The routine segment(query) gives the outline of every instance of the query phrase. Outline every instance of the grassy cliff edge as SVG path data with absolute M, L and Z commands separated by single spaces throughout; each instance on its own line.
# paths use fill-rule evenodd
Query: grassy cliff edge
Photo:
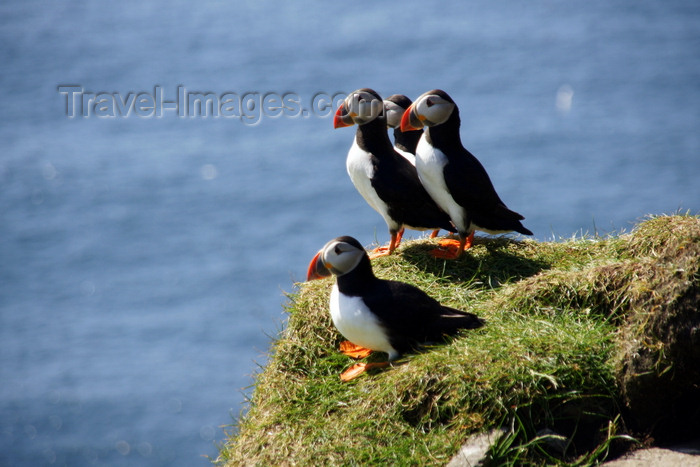
M 699 299 L 700 217 L 691 215 L 655 216 L 639 224 L 631 233 L 603 238 L 583 238 L 557 242 L 516 241 L 506 238 L 479 238 L 459 261 L 438 260 L 428 255 L 434 240 L 406 241 L 395 255 L 373 261 L 376 276 L 413 283 L 446 305 L 473 312 L 486 319 L 487 326 L 420 353 L 406 355 L 392 367 L 343 384 L 338 374 L 353 362 L 336 350 L 342 338 L 330 323 L 328 300 L 332 279 L 302 284 L 290 297 L 288 326 L 273 345 L 269 362 L 257 377 L 250 405 L 221 449 L 217 463 L 224 465 L 332 465 L 385 463 L 431 465 L 446 465 L 468 435 L 494 428 L 504 428 L 504 433 L 487 454 L 492 464 L 509 465 L 565 463 L 587 465 L 633 443 L 631 436 L 644 443 L 682 436 L 673 429 L 682 422 L 700 429 L 697 402 L 700 393 L 700 324 Z M 369 361 L 382 360 L 382 354 L 369 356 Z

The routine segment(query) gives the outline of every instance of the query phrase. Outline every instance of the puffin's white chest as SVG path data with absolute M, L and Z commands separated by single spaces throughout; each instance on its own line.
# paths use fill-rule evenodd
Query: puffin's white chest
M 366 306 L 360 297 L 345 296 L 339 292 L 337 284 L 335 284 L 331 292 L 330 303 L 331 318 L 338 331 L 348 340 L 357 345 L 367 348 L 388 353 L 390 359 L 395 358 L 399 354 L 391 345 L 386 335 L 383 327 L 375 316 Z
M 375 174 L 375 170 L 370 159 L 370 154 L 360 148 L 355 139 L 347 155 L 346 163 L 346 167 L 351 180 L 358 191 L 368 203 L 374 209 L 382 215 L 386 220 L 388 210 L 387 206 L 379 197 L 371 184 L 371 179 Z
M 423 135 L 419 141 L 416 151 L 416 167 L 420 181 L 428 193 L 439 207 L 449 215 L 452 221 L 459 230 L 467 230 L 468 226 L 464 226 L 464 208 L 457 203 L 450 193 L 447 187 L 444 176 L 444 168 L 448 161 L 446 156 L 439 150 L 429 144 Z

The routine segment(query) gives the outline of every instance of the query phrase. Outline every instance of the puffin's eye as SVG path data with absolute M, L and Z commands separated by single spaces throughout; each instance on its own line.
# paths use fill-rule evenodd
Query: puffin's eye
M 428 108 L 432 107 L 434 104 L 434 102 L 429 98 L 426 100 L 426 104 Z
M 340 255 L 342 252 L 342 250 L 339 245 L 337 245 L 334 247 L 334 251 L 336 255 Z

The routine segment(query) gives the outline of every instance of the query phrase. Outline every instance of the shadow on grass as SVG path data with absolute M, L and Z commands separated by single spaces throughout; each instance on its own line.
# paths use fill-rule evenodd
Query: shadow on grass
M 536 274 L 553 266 L 553 264 L 541 258 L 533 258 L 524 243 L 504 237 L 491 238 L 475 237 L 473 246 L 464 252 L 458 260 L 444 260 L 433 257 L 429 252 L 437 247 L 437 243 L 416 243 L 406 246 L 402 251 L 403 258 L 408 262 L 413 264 L 424 272 L 442 278 L 448 278 L 452 281 L 469 282 L 480 282 L 486 286 L 496 288 L 505 283 L 518 281 Z

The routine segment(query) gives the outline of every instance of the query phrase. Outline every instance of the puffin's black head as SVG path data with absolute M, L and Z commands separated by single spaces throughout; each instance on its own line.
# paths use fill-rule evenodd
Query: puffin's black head
M 362 88 L 349 94 L 337 110 L 334 117 L 334 128 L 346 127 L 355 124 L 362 125 L 372 121 L 383 114 L 383 103 L 381 98 L 374 90 L 367 88 Z
M 384 109 L 387 125 L 389 128 L 398 128 L 400 125 L 402 116 L 412 103 L 412 102 L 407 96 L 399 94 L 395 94 L 384 100 Z
M 363 247 L 354 237 L 342 236 L 329 241 L 314 257 L 309 265 L 307 273 L 307 281 L 324 278 L 333 274 L 337 276 L 341 276 L 353 270 L 367 254 Z
M 448 120 L 457 107 L 451 97 L 444 91 L 438 89 L 427 92 L 418 97 L 414 103 L 406 110 L 402 117 L 400 127 L 402 131 L 410 131 L 419 129 L 425 126 L 431 127 L 442 124 Z

